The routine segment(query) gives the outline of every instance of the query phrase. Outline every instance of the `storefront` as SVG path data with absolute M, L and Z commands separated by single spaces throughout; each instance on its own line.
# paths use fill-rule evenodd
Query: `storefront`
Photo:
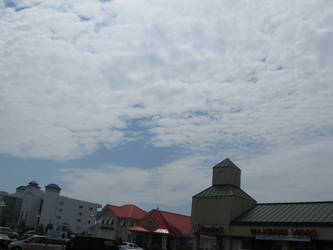
M 153 209 L 133 227 L 128 229 L 134 234 L 134 241 L 139 245 L 145 249 L 160 250 L 190 250 L 192 245 L 192 237 L 190 220 L 189 216 L 173 213 L 168 212 L 157 209 Z
M 191 216 L 192 232 L 194 235 L 193 250 L 198 250 L 200 247 L 200 240 L 202 235 L 214 236 L 217 242 L 216 249 L 231 250 L 251 249 L 260 250 L 333 250 L 333 202 L 305 202 L 283 203 L 267 203 L 259 204 L 249 195 L 240 188 L 240 182 L 241 170 L 232 162 L 228 159 L 225 160 L 213 167 L 213 181 L 212 186 L 192 197 L 192 212 Z

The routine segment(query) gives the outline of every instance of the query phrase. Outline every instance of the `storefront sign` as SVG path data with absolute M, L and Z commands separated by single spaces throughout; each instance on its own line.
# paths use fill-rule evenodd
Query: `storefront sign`
M 309 236 L 303 236 L 285 235 L 256 235 L 256 239 L 259 240 L 265 240 L 282 241 L 294 241 L 309 242 L 311 241 L 311 237 Z
M 251 228 L 251 234 L 256 235 L 281 235 L 285 236 L 289 235 L 294 236 L 303 236 L 314 237 L 318 236 L 318 234 L 316 230 L 312 229 L 297 229 L 279 228 Z
M 224 228 L 222 226 L 208 225 L 196 225 L 192 227 L 192 233 L 208 233 L 217 234 L 224 233 Z

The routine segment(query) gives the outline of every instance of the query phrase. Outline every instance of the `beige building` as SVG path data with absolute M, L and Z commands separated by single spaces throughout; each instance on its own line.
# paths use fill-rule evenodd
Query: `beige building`
M 212 186 L 192 197 L 192 212 L 191 216 L 192 232 L 194 235 L 193 249 L 198 250 L 200 247 L 200 236 L 205 235 L 216 237 L 217 242 L 216 247 L 219 250 L 239 250 L 243 249 L 270 250 L 333 250 L 333 202 L 305 202 L 283 203 L 267 203 L 259 204 L 249 195 L 241 189 L 241 171 L 230 159 L 226 159 L 213 167 L 213 171 Z

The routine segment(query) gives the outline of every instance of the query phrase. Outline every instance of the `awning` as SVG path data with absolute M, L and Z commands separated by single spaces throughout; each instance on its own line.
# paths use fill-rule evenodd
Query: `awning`
M 155 230 L 148 230 L 145 228 L 137 226 L 133 227 L 132 227 L 127 230 L 141 232 L 143 232 L 157 233 L 164 234 L 170 234 L 169 230 L 163 228 L 159 228 Z

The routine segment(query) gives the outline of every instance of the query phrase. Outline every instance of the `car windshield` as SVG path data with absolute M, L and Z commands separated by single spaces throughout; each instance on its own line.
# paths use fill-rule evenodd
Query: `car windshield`
M 10 237 L 9 239 L 8 235 L 4 234 L 0 234 L 0 239 L 8 239 L 9 241 Z

